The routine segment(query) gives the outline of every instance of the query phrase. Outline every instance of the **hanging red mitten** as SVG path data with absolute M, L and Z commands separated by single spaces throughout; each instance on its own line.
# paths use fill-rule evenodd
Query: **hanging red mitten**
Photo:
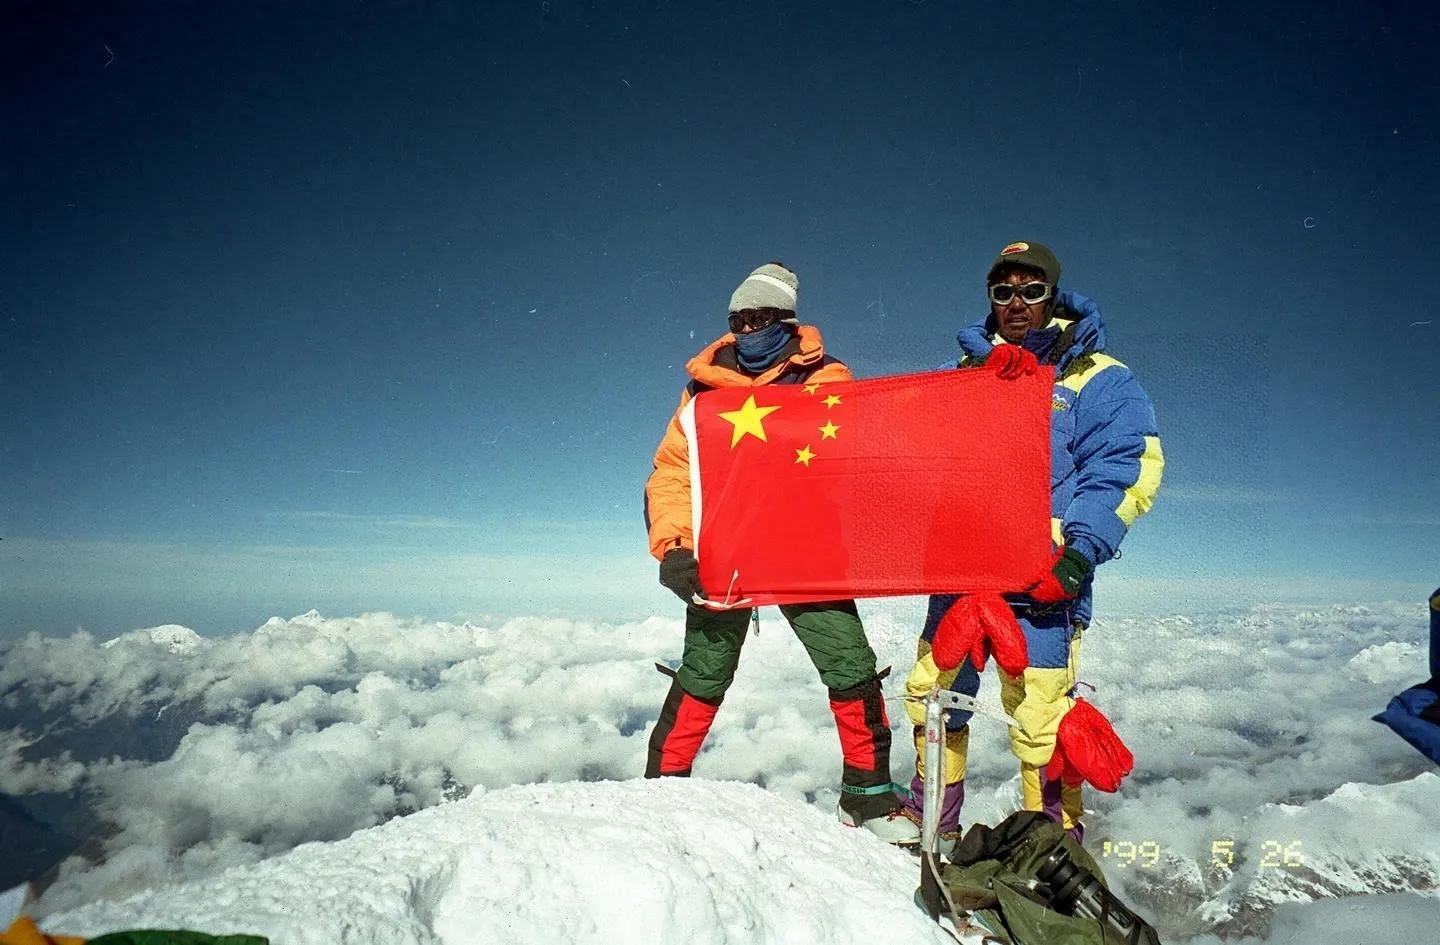
M 1060 779 L 1072 787 L 1087 781 L 1101 792 L 1114 793 L 1134 766 L 1134 756 L 1120 738 L 1107 718 L 1091 704 L 1080 698 L 1061 720 L 1057 734 L 1054 754 L 1046 769 L 1046 776 L 1052 780 Z

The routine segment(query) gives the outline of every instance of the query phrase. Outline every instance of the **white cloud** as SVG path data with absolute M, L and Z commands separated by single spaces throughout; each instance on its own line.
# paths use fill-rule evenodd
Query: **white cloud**
M 128 633 L 106 644 L 87 634 L 18 640 L 0 660 L 0 691 L 11 706 L 44 707 L 57 768 L 27 758 L 29 785 L 65 779 L 97 792 L 114 827 L 101 868 L 72 864 L 47 895 L 46 907 L 58 910 L 162 881 L 203 880 L 227 865 L 254 862 L 308 841 L 330 840 L 473 788 L 637 777 L 644 765 L 645 740 L 668 684 L 651 663 L 679 658 L 683 633 L 679 615 L 615 624 L 537 617 L 476 624 L 427 621 L 377 613 L 333 619 L 311 613 L 224 638 L 199 638 L 172 627 Z M 1414 781 L 1427 763 L 1371 717 L 1393 693 L 1423 675 L 1424 602 L 1373 606 L 1268 606 L 1230 614 L 1148 615 L 1102 619 L 1085 636 L 1081 675 L 1137 756 L 1137 771 L 1118 795 L 1091 795 L 1090 844 L 1152 842 L 1159 881 L 1113 856 L 1103 861 L 1140 904 L 1163 913 L 1205 903 L 1213 922 L 1268 915 L 1273 897 L 1315 895 L 1313 887 L 1261 888 L 1255 875 L 1230 882 L 1207 872 L 1214 840 L 1231 837 L 1253 862 L 1267 841 L 1301 840 L 1307 861 L 1323 865 L 1329 878 L 1410 856 L 1440 868 L 1440 847 L 1403 825 L 1440 795 L 1440 780 Z M 761 782 L 774 795 L 833 811 L 840 756 L 824 692 L 799 643 L 773 609 L 762 612 L 761 634 L 747 638 L 739 673 L 695 770 L 700 777 Z M 982 719 L 974 723 L 966 820 L 996 822 L 1018 803 L 1015 770 L 1002 727 Z M 886 687 L 893 696 L 912 659 L 924 601 L 903 599 L 861 603 L 873 646 L 897 674 Z M 178 747 L 157 761 L 113 749 L 57 755 L 67 731 L 85 740 L 154 723 L 182 722 Z M 1333 833 L 1343 786 L 1384 790 L 1371 802 L 1402 829 L 1375 831 L 1353 807 Z M 902 708 L 892 700 L 896 780 L 906 780 L 914 757 Z M 1294 835 L 1280 831 L 1290 808 L 1301 812 Z M 981 698 L 996 700 L 995 682 L 987 673 Z M 33 739 L 36 733 L 15 732 L 10 745 Z
M 25 735 L 22 729 L 13 728 L 7 731 L 0 731 L 0 793 L 19 795 L 43 792 L 69 792 L 80 782 L 85 772 L 84 765 L 73 760 L 67 752 L 54 757 L 43 757 L 32 762 L 26 759 L 22 753 L 34 743 L 35 737 Z

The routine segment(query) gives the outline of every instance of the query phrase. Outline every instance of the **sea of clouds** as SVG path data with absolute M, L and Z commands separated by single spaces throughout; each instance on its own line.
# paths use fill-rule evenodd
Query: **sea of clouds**
M 257 863 L 310 841 L 336 841 L 364 828 L 471 793 L 533 783 L 632 780 L 643 770 L 646 738 L 668 683 L 653 665 L 679 656 L 682 627 L 679 615 L 618 624 L 527 617 L 483 627 L 375 614 L 329 619 L 313 612 L 230 636 L 207 639 L 175 625 L 139 630 L 111 639 L 30 635 L 0 646 L 0 794 L 59 832 L 78 852 L 59 867 L 40 904 L 41 913 L 70 909 L 163 883 L 205 880 L 232 866 Z M 1440 803 L 1440 779 L 1429 762 L 1369 717 L 1424 673 L 1426 609 L 1417 602 L 1338 607 L 1261 606 L 1239 614 L 1160 615 L 1098 621 L 1084 636 L 1081 677 L 1137 755 L 1137 770 L 1117 795 L 1091 795 L 1087 843 L 1131 900 L 1173 934 L 1264 934 L 1280 901 L 1434 889 L 1440 872 L 1440 841 L 1427 817 Z M 775 611 L 766 610 L 696 770 L 697 777 L 745 781 L 828 812 L 835 804 L 840 752 L 822 688 L 798 643 Z M 974 723 L 966 819 L 994 823 L 1019 802 L 1003 726 L 981 717 Z M 924 602 L 908 599 L 860 604 L 875 650 L 902 677 L 910 665 Z M 891 701 L 897 780 L 914 761 L 902 706 Z M 989 674 L 980 697 L 999 701 Z

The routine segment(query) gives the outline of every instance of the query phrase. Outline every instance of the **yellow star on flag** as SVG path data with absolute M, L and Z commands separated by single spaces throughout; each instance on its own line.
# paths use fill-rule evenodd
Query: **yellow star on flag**
M 808 468 L 810 461 L 817 455 L 812 452 L 807 444 L 804 448 L 795 450 L 796 456 L 795 462 L 804 464 Z
M 805 384 L 803 388 L 806 393 L 812 395 L 817 392 L 821 385 L 817 383 L 813 383 L 809 384 Z
M 841 403 L 841 397 L 837 395 L 829 395 L 824 400 L 825 405 L 828 407 L 832 407 Z
M 753 435 L 763 442 L 768 442 L 762 420 L 769 414 L 781 408 L 777 406 L 763 407 L 758 406 L 753 395 L 750 395 L 739 410 L 718 413 L 720 417 L 733 425 L 731 448 L 733 449 L 744 436 Z
M 833 422 L 827 421 L 827 424 L 819 428 L 822 435 L 822 439 L 827 438 L 836 438 L 836 434 L 840 426 L 834 424 Z

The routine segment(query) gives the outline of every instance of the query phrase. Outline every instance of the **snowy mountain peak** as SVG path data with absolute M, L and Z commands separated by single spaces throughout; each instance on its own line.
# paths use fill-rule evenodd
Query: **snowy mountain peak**
M 194 631 L 184 626 L 171 624 L 131 631 L 106 641 L 100 645 L 108 649 L 129 642 L 143 642 L 165 647 L 171 654 L 189 654 L 204 645 L 204 639 Z
M 426 945 L 684 942 L 700 943 L 801 942 L 872 945 L 880 928 L 887 939 L 917 944 L 952 941 L 912 903 L 919 875 L 916 860 L 861 831 L 844 828 L 825 812 L 745 783 L 666 779 L 647 781 L 544 784 L 475 792 L 466 800 L 440 805 L 330 843 L 314 843 L 205 881 L 150 890 L 118 902 L 98 902 L 44 919 L 46 930 L 89 936 L 125 928 L 186 927 L 214 933 L 251 931 L 281 942 Z

